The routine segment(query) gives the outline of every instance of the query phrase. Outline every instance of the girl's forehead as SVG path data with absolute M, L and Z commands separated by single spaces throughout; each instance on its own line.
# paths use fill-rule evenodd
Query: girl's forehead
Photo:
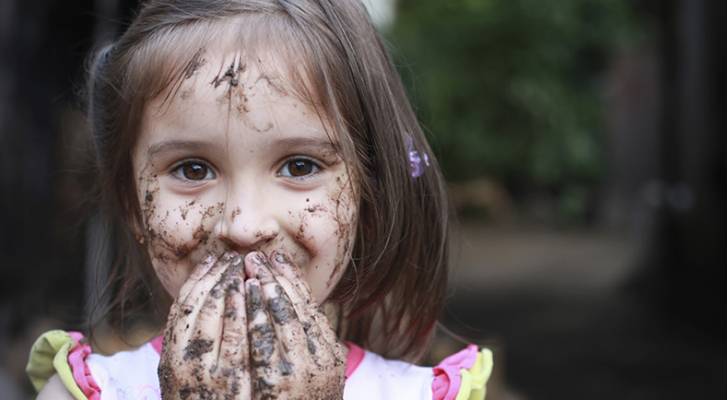
M 194 68 L 184 75 L 177 87 L 170 89 L 169 96 L 161 96 L 149 103 L 145 111 L 141 140 L 149 145 L 156 140 L 165 137 L 205 137 L 211 140 L 226 138 L 232 133 L 243 135 L 266 135 L 268 139 L 297 137 L 316 138 L 333 142 L 337 139 L 329 135 L 330 130 L 313 107 L 294 93 L 292 84 L 286 72 L 287 66 L 273 54 L 244 55 L 241 51 L 216 50 L 203 53 Z
M 312 101 L 301 96 L 294 82 L 290 67 L 281 57 L 271 52 L 263 53 L 246 54 L 239 50 L 205 49 L 198 52 L 187 64 L 179 76 L 169 78 L 170 84 L 163 96 L 158 96 L 151 103 L 161 108 L 168 102 L 185 102 L 192 98 L 196 100 L 193 95 L 216 95 L 219 105 L 226 105 L 238 97 L 242 100 L 249 100 L 251 96 L 275 97 L 300 103 L 306 108 L 313 108 Z

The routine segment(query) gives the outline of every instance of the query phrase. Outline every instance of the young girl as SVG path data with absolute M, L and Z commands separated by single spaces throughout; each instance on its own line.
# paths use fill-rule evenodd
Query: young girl
M 148 301 L 167 315 L 166 328 L 142 347 L 109 355 L 96 354 L 79 332 L 48 331 L 34 344 L 27 370 L 42 399 L 135 399 L 158 398 L 207 399 L 289 398 L 322 399 L 483 399 L 491 367 L 490 352 L 471 345 L 432 368 L 412 365 L 428 347 L 443 302 L 447 280 L 447 212 L 443 180 L 393 65 L 363 6 L 357 0 L 148 0 L 125 34 L 96 55 L 89 79 L 89 111 L 98 164 L 104 210 L 116 241 L 111 281 L 113 298 L 107 320 L 116 326 L 134 316 L 135 307 Z

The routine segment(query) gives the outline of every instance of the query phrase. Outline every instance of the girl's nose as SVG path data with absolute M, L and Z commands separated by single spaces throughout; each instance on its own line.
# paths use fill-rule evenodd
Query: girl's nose
M 220 219 L 219 229 L 220 239 L 228 245 L 231 249 L 242 253 L 252 251 L 257 249 L 276 238 L 279 234 L 280 228 L 276 218 L 271 212 L 267 211 L 265 205 L 242 204 L 242 202 L 229 201 L 224 216 Z

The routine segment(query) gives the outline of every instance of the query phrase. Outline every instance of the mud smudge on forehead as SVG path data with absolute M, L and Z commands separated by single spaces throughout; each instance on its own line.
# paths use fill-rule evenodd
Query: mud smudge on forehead
M 200 47 L 184 65 L 182 68 L 172 70 L 173 76 L 170 81 L 170 83 L 163 100 L 162 101 L 162 105 L 167 104 L 171 105 L 171 102 L 176 98 L 177 94 L 182 88 L 185 82 L 196 75 L 196 74 L 207 61 L 202 57 L 204 49 Z M 194 92 L 194 87 L 190 87 L 181 91 L 180 98 L 184 100 L 190 97 Z
M 283 97 L 288 96 L 288 92 L 278 83 L 276 82 L 280 80 L 279 78 L 271 78 L 268 74 L 261 73 L 253 84 L 257 85 L 261 81 L 271 88 Z M 261 62 L 259 58 L 258 60 L 259 64 Z
M 199 49 L 190 60 L 186 66 L 184 70 L 184 78 L 185 80 L 189 79 L 197 73 L 201 67 L 205 65 L 206 61 L 202 56 L 205 49 Z
M 228 90 L 239 85 L 239 78 L 240 74 L 246 70 L 246 65 L 242 61 L 242 57 L 236 56 L 221 76 L 222 66 L 218 73 L 213 79 L 210 83 L 214 88 L 218 88 L 223 82 L 228 82 Z
M 215 89 L 225 85 L 224 91 L 216 100 L 217 104 L 228 109 L 228 113 L 234 111 L 248 128 L 259 133 L 265 133 L 274 129 L 276 125 L 273 121 L 262 119 L 255 113 L 251 113 L 252 102 L 250 100 L 258 95 L 257 90 L 264 88 L 284 97 L 289 95 L 284 87 L 286 84 L 275 71 L 267 74 L 260 58 L 250 66 L 244 62 L 242 55 L 237 54 L 229 64 L 223 62 L 218 71 L 209 83 Z

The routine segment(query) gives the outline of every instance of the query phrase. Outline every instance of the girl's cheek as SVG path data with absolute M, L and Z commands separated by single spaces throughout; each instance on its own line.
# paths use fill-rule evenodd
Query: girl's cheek
M 313 257 L 303 272 L 304 278 L 310 286 L 316 300 L 321 303 L 326 299 L 339 281 L 349 263 L 355 236 L 356 219 L 358 210 L 353 200 L 354 196 L 353 192 L 339 180 L 336 186 L 318 201 L 310 200 L 304 210 L 300 211 L 295 238 L 297 242 L 302 243 L 308 248 Z
M 223 204 L 197 199 L 182 198 L 160 188 L 159 180 L 154 179 L 143 189 L 142 204 L 142 215 L 144 219 L 144 228 L 143 237 L 154 269 L 160 281 L 174 298 L 196 264 L 208 254 L 215 251 L 211 245 L 211 233 L 215 218 L 223 212 Z
M 207 245 L 210 240 L 214 220 L 223 210 L 223 203 L 206 204 L 196 199 L 183 201 L 173 198 L 166 202 L 162 195 L 159 202 L 168 205 L 164 207 L 157 207 L 157 212 L 153 214 L 146 224 L 150 243 L 156 251 L 154 257 L 172 261 L 184 259 L 199 247 Z

